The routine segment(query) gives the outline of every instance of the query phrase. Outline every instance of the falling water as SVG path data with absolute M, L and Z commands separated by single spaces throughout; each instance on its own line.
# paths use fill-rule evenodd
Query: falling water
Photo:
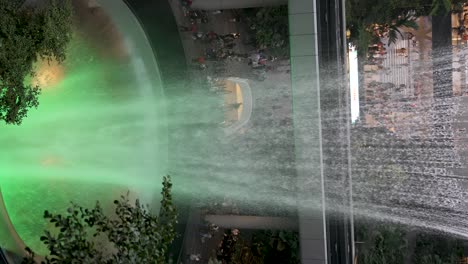
M 452 53 L 445 50 L 432 53 L 432 59 L 417 61 L 418 72 L 422 85 L 419 92 L 404 94 L 400 87 L 390 83 L 375 83 L 373 89 L 381 93 L 381 98 L 368 102 L 362 110 L 362 117 L 370 113 L 382 123 L 371 125 L 363 119 L 351 128 L 351 165 L 353 188 L 354 212 L 356 216 L 399 223 L 431 229 L 464 237 L 468 237 L 468 222 L 466 221 L 467 197 L 466 187 L 468 183 L 466 167 L 466 133 L 464 129 L 466 122 L 466 97 L 455 96 L 452 91 L 452 73 L 460 69 L 454 67 Z M 324 142 L 325 149 L 328 143 Z M 331 119 L 336 117 L 326 116 Z
M 442 51 L 419 62 L 417 75 L 423 76 L 423 86 L 419 94 L 403 95 L 397 86 L 388 83 L 379 84 L 383 100 L 368 102 L 362 110 L 362 120 L 350 126 L 350 142 L 346 134 L 346 129 L 338 127 L 346 110 L 333 105 L 327 105 L 327 98 L 321 97 L 322 109 L 328 109 L 320 115 L 323 126 L 341 131 L 338 137 L 323 137 L 323 167 L 334 167 L 324 173 L 327 201 L 326 206 L 329 211 L 349 212 L 349 208 L 342 204 L 342 199 L 350 192 L 343 187 L 352 188 L 353 209 L 355 216 L 416 226 L 464 237 L 468 235 L 468 223 L 466 219 L 468 177 L 466 173 L 466 112 L 467 98 L 453 95 L 451 79 L 447 84 L 447 76 L 433 78 L 434 69 L 432 65 L 436 63 L 438 72 L 458 71 L 452 64 L 453 55 Z M 244 133 L 227 139 L 217 125 L 223 118 L 216 115 L 216 102 L 208 104 L 192 99 L 187 99 L 184 104 L 188 120 L 178 122 L 182 131 L 197 131 L 201 133 L 190 133 L 184 142 L 184 135 L 175 133 L 172 136 L 185 143 L 171 166 L 173 173 L 184 180 L 178 187 L 181 195 L 214 203 L 220 199 L 226 199 L 237 205 L 241 214 L 290 214 L 297 209 L 301 190 L 296 181 L 296 168 L 302 167 L 313 175 L 321 168 L 295 160 L 293 125 L 290 119 L 274 115 L 277 107 L 288 108 L 286 116 L 292 116 L 289 89 L 269 88 L 282 84 L 277 80 L 263 83 L 250 82 L 255 90 L 253 118 Z M 395 119 L 371 126 L 363 120 L 366 114 L 372 114 L 382 119 L 386 117 Z M 349 170 L 353 185 L 343 185 L 343 178 L 335 176 Z M 348 143 L 351 149 L 350 164 L 338 161 L 341 155 L 346 155 Z M 299 206 L 308 210 L 319 210 L 320 203 Z M 313 130 L 309 140 L 312 146 L 319 146 Z M 321 80 L 333 83 L 336 90 L 343 89 L 335 80 Z M 319 187 L 320 183 L 311 177 L 310 181 Z M 296 128 L 308 125 L 295 123 Z M 199 115 L 201 119 L 195 119 L 192 115 Z M 285 96 L 286 100 L 274 101 Z M 303 192 L 321 191 L 317 189 Z M 317 115 L 310 112 L 310 117 Z M 206 99 L 206 95 L 199 96 Z
M 80 48 L 70 52 L 64 80 L 43 91 L 39 109 L 31 111 L 21 127 L 1 127 L 0 144 L 7 151 L 0 152 L 0 174 L 2 191 L 12 220 L 22 238 L 29 244 L 37 245 L 38 233 L 47 226 L 40 221 L 44 209 L 61 210 L 72 200 L 88 205 L 95 200 L 110 200 L 128 188 L 150 202 L 159 188 L 161 176 L 169 172 L 173 177 L 175 198 L 188 203 L 197 203 L 204 207 L 215 207 L 224 201 L 241 214 L 290 215 L 296 213 L 301 192 L 317 191 L 301 189 L 310 182 L 297 182 L 296 169 L 302 169 L 313 174 L 320 174 L 320 166 L 335 167 L 327 172 L 351 172 L 354 213 L 358 216 L 424 227 L 467 237 L 468 225 L 465 215 L 467 205 L 466 134 L 462 129 L 466 121 L 466 98 L 438 92 L 444 81 L 432 82 L 433 69 L 429 60 L 420 62 L 418 73 L 425 78 L 417 106 L 413 106 L 391 85 L 381 85 L 384 100 L 367 104 L 361 111 L 383 117 L 399 112 L 405 112 L 394 124 L 399 127 L 393 133 L 386 122 L 371 127 L 362 120 L 351 126 L 349 139 L 345 127 L 338 127 L 348 109 L 327 104 L 326 93 L 321 99 L 323 110 L 319 120 L 315 112 L 308 112 L 311 122 L 319 122 L 341 132 L 338 137 L 317 139 L 318 132 L 310 130 L 310 137 L 305 140 L 318 150 L 323 148 L 323 164 L 308 164 L 296 159 L 294 128 L 310 125 L 293 122 L 292 99 L 289 74 L 278 74 L 262 82 L 250 81 L 253 92 L 253 114 L 248 124 L 234 136 L 227 136 L 223 129 L 223 98 L 209 91 L 204 78 L 195 75 L 187 80 L 180 78 L 179 87 L 164 87 L 183 91 L 163 98 L 157 71 L 149 71 L 140 58 L 134 57 L 124 64 L 103 60 L 91 51 Z M 327 195 L 334 198 L 327 203 L 327 210 L 349 211 L 336 200 L 349 193 L 336 176 L 325 173 Z M 348 154 L 347 146 L 351 148 L 350 164 L 336 162 L 339 157 Z M 452 62 L 452 55 L 436 54 L 435 59 Z M 319 203 L 312 203 L 300 206 L 309 210 L 318 210 Z M 442 70 L 452 70 L 452 63 L 442 63 Z M 335 84 L 336 93 L 347 89 Z M 310 181 L 320 187 L 312 176 Z M 334 83 L 337 79 L 321 81 Z M 158 78 L 148 79 L 153 74 Z

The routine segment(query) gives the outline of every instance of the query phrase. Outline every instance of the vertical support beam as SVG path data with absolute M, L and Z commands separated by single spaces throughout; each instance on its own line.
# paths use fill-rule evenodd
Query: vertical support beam
M 299 197 L 299 222 L 303 263 L 352 263 L 354 251 L 353 242 L 352 186 L 350 164 L 350 115 L 349 102 L 350 98 L 346 83 L 346 57 L 347 51 L 345 35 L 344 0 L 291 0 L 289 5 L 292 78 L 297 165 Z
M 443 98 L 453 95 L 452 74 L 452 36 L 451 13 L 447 11 L 447 14 L 440 14 L 432 17 L 432 53 L 433 69 L 434 99 Z
M 290 0 L 289 7 L 290 44 L 291 48 L 291 74 L 293 98 L 293 109 L 296 156 L 296 160 L 298 195 L 298 207 L 301 253 L 302 264 L 324 264 L 328 262 L 327 255 L 326 227 L 324 181 L 322 166 L 322 149 L 320 92 L 318 68 L 319 60 L 317 46 L 316 8 L 315 1 L 307 0 Z
M 324 174 L 325 198 L 325 205 L 327 216 L 328 263 L 348 264 L 353 263 L 354 247 L 353 217 L 351 168 L 350 135 L 351 131 L 350 94 L 347 75 L 347 51 L 345 17 L 345 0 L 317 0 L 317 13 L 318 41 L 319 67 L 321 102 L 322 139 L 323 145 L 322 150 L 323 160 L 322 169 Z
M 433 73 L 433 95 L 434 101 L 433 105 L 434 113 L 432 116 L 433 125 L 431 131 L 432 141 L 444 143 L 444 150 L 450 155 L 454 156 L 453 110 L 454 104 L 451 98 L 453 97 L 453 57 L 452 34 L 452 27 L 451 12 L 442 12 L 432 17 L 432 51 Z

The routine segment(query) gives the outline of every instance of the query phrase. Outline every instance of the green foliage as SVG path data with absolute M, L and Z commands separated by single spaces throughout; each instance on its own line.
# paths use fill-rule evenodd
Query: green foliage
M 210 258 L 208 262 L 208 264 L 222 264 L 222 262 L 216 259 Z
M 438 255 L 427 255 L 422 257 L 420 263 L 423 264 L 446 264 L 442 260 Z M 456 263 L 454 262 L 449 262 L 451 263 L 446 263 L 449 264 Z
M 255 38 L 256 46 L 259 48 L 284 49 L 288 48 L 289 39 L 288 20 L 288 10 L 287 6 L 279 6 L 277 7 L 270 7 L 260 8 L 251 22 L 251 27 L 255 33 Z
M 452 0 L 433 0 L 432 5 L 432 10 L 430 14 L 432 16 L 438 15 L 442 15 L 447 13 L 450 11 L 452 3 Z
M 358 257 L 359 263 L 366 264 L 397 264 L 404 263 L 404 260 L 407 253 L 407 242 L 405 238 L 406 233 L 399 225 L 383 224 L 378 226 L 367 228 L 363 226 L 358 227 L 357 234 L 357 240 L 363 243 L 358 251 Z
M 463 255 L 463 242 L 460 240 L 439 235 L 427 234 L 418 234 L 416 241 L 416 246 L 415 251 L 413 255 L 413 263 L 418 264 L 457 264 Z
M 28 247 L 25 250 L 29 257 L 23 259 L 22 264 L 36 264 L 35 257 L 36 259 L 36 256 L 34 252 Z
M 346 0 L 346 18 L 348 30 L 350 31 L 349 41 L 354 45 L 358 46 L 360 56 L 365 56 L 367 53 L 367 48 L 370 44 L 374 44 L 379 41 L 378 33 L 386 32 L 389 37 L 389 43 L 394 43 L 397 39 L 398 35 L 403 35 L 399 28 L 404 27 L 417 29 L 417 25 L 414 20 L 420 16 L 427 16 L 444 15 L 451 11 L 460 10 L 464 0 L 383 0 L 379 1 L 369 0 Z
M 412 28 L 417 30 L 418 26 L 414 19 L 414 17 L 408 13 L 405 14 L 400 16 L 399 16 L 397 20 L 396 20 L 392 23 L 388 25 L 388 28 L 384 28 L 384 30 L 388 31 L 389 39 L 389 43 L 394 43 L 396 42 L 398 38 L 397 33 L 400 37 L 404 38 L 404 36 L 400 29 L 403 27 Z
M 37 108 L 40 91 L 40 87 L 25 84 L 25 77 L 34 76 L 33 64 L 39 59 L 64 61 L 66 57 L 65 53 L 67 45 L 71 39 L 72 11 L 71 1 L 48 0 L 43 7 L 29 7 L 24 5 L 24 0 L 0 0 L 0 119 L 9 124 L 20 124 L 30 108 Z
M 432 9 L 430 15 L 433 16 L 447 15 L 450 12 L 458 13 L 456 12 L 463 12 L 463 5 L 467 3 L 467 1 L 465 0 L 433 0 L 432 5 Z
M 225 254 L 223 260 L 233 264 L 250 264 L 271 263 L 294 264 L 300 264 L 299 233 L 294 231 L 264 230 L 252 233 L 252 240 L 246 241 L 242 235 L 236 236 L 232 236 L 231 231 L 226 234 L 222 244 L 229 243 L 229 247 L 224 248 L 221 255 Z
M 300 264 L 299 245 L 299 235 L 297 232 L 287 231 L 260 231 L 255 234 L 252 242 L 254 246 L 255 250 L 263 259 L 263 263 L 273 263 L 296 264 Z
M 125 263 L 155 263 L 160 264 L 167 263 L 166 257 L 170 245 L 176 236 L 175 227 L 177 220 L 177 213 L 172 201 L 171 189 L 172 185 L 169 177 L 164 177 L 162 194 L 161 207 L 157 216 L 150 213 L 146 206 L 141 205 L 138 199 L 135 204 L 131 206 L 128 196 L 122 196 L 120 200 L 115 200 L 115 214 L 110 216 L 105 215 L 98 201 L 92 209 L 84 208 L 74 203 L 64 215 L 51 213 L 46 210 L 43 217 L 56 226 L 54 230 L 47 230 L 40 239 L 47 247 L 50 253 L 42 263 L 52 264 L 67 263 L 91 263 L 102 264 Z M 34 263 L 34 253 L 29 250 L 29 257 L 25 258 L 23 263 Z
M 346 16 L 347 26 L 350 33 L 349 40 L 353 45 L 357 46 L 360 56 L 365 56 L 367 53 L 367 48 L 370 44 L 374 44 L 378 42 L 381 34 L 388 34 L 389 39 L 389 43 L 394 43 L 397 39 L 398 35 L 402 36 L 401 27 L 416 28 L 415 18 L 420 14 L 426 14 L 428 11 L 421 2 L 426 0 L 417 1 L 399 0 L 384 0 L 380 1 L 366 0 L 346 0 Z
M 356 29 L 356 33 L 351 33 L 351 39 L 352 37 L 351 43 L 353 43 L 356 47 L 357 45 L 358 55 L 362 56 L 366 55 L 368 51 L 368 47 L 371 42 L 372 38 L 372 34 L 369 32 L 364 24 L 360 24 Z M 354 38 L 358 38 L 355 41 Z

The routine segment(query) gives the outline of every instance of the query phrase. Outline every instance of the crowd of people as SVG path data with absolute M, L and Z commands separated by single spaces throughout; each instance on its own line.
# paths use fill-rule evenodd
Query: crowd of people
M 187 24 L 179 26 L 180 31 L 190 35 L 193 41 L 205 46 L 203 53 L 192 59 L 193 67 L 199 70 L 207 71 L 212 75 L 218 77 L 224 77 L 229 74 L 227 64 L 234 61 L 239 62 L 245 62 L 249 69 L 250 77 L 258 81 L 262 81 L 266 79 L 266 72 L 269 70 L 268 63 L 277 59 L 275 57 L 266 55 L 264 50 L 256 50 L 253 46 L 251 52 L 243 53 L 238 51 L 245 50 L 245 46 L 241 48 L 238 47 L 247 42 L 239 32 L 223 33 L 216 32 L 213 30 L 201 30 L 201 28 L 206 28 L 205 24 L 210 24 L 210 17 L 224 13 L 220 10 L 215 11 L 191 10 L 192 0 L 181 0 L 183 9 Z M 230 14 L 229 22 L 236 23 L 242 21 L 241 15 Z

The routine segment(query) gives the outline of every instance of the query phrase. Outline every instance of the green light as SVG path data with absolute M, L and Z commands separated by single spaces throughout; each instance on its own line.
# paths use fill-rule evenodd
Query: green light
M 161 83 L 151 84 L 151 91 L 144 91 L 140 81 L 135 77 L 132 62 L 122 63 L 99 60 L 82 42 L 76 41 L 71 48 L 65 67 L 65 78 L 54 87 L 45 87 L 41 96 L 39 108 L 31 110 L 21 126 L 12 126 L 0 125 L 0 183 L 9 215 L 19 234 L 26 244 L 40 253 L 45 252 L 38 238 L 47 226 L 42 216 L 44 210 L 58 211 L 66 209 L 71 199 L 83 205 L 92 205 L 95 200 L 111 201 L 129 189 L 134 192 L 145 201 L 149 202 L 159 193 L 162 176 L 166 174 L 167 153 L 166 130 Z M 3 229 L 0 235 L 5 236 Z

